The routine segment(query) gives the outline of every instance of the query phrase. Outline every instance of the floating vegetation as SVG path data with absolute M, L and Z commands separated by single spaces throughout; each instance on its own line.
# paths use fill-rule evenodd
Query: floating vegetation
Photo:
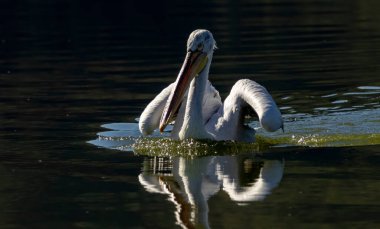
M 269 136 L 257 135 L 255 143 L 246 143 L 231 141 L 221 141 L 199 140 L 190 139 L 182 141 L 172 139 L 165 137 L 133 137 L 99 136 L 98 139 L 90 141 L 89 143 L 102 147 L 124 151 L 132 151 L 139 155 L 169 157 L 175 156 L 190 157 L 209 156 L 224 155 L 235 155 L 243 153 L 261 153 L 267 151 L 273 147 L 288 147 L 292 146 L 311 147 L 335 147 L 352 146 L 375 145 L 380 144 L 380 133 L 372 133 L 370 134 L 301 134 L 274 136 Z
M 132 147 L 134 152 L 139 155 L 155 156 L 166 157 L 178 156 L 185 157 L 191 157 L 223 155 L 233 155 L 250 152 L 262 152 L 270 148 L 272 145 L 263 138 L 259 137 L 258 138 L 255 143 L 246 143 L 230 141 L 218 141 L 198 140 L 190 139 L 182 141 L 174 140 L 167 138 L 138 138 Z
M 341 134 L 323 135 L 315 134 L 310 135 L 292 135 L 290 139 L 282 139 L 290 144 L 299 146 L 320 147 L 331 147 L 352 146 L 375 145 L 380 144 L 380 134 L 351 134 L 349 135 Z
M 267 151 L 273 147 L 287 147 L 291 146 L 312 147 L 336 147 L 349 146 L 372 145 L 380 144 L 380 134 L 365 134 L 343 135 L 295 135 L 276 138 L 272 138 L 261 136 L 256 136 L 256 143 L 245 143 L 230 141 L 222 141 L 218 142 L 212 141 L 201 141 L 192 139 L 181 141 L 164 138 L 138 138 L 132 146 L 134 152 L 139 155 L 155 156 L 168 157 L 173 156 L 192 157 L 218 155 L 234 155 L 251 152 L 260 153 Z

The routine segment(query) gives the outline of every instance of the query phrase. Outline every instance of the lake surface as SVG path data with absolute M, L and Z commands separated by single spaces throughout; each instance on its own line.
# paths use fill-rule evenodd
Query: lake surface
M 380 175 L 378 171 L 380 164 L 380 13 L 380 2 L 367 0 L 361 1 L 292 0 L 286 1 L 196 1 L 188 2 L 96 1 L 25 1 L 0 1 L 0 228 L 181 228 L 207 227 L 216 228 L 378 228 L 380 224 Z M 206 28 L 213 32 L 218 48 L 214 54 L 210 80 L 224 99 L 237 79 L 250 78 L 265 86 L 276 100 L 285 120 L 285 132 L 266 133 L 258 128 L 258 142 L 251 145 L 240 145 L 235 143 L 173 142 L 162 138 L 141 140 L 135 122 L 149 101 L 175 79 L 185 55 L 185 43 L 190 32 L 198 28 Z M 257 128 L 257 122 L 253 119 L 247 124 Z

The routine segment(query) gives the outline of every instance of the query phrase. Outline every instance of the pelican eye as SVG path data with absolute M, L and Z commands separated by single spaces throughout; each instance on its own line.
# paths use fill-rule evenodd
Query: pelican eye
M 204 46 L 203 43 L 200 43 L 197 48 L 198 51 L 202 51 Z

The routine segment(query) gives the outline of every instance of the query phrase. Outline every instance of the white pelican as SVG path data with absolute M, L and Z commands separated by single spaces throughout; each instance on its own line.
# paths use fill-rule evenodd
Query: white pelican
M 141 115 L 139 121 L 139 129 L 143 135 L 148 135 L 158 128 L 162 132 L 170 122 L 175 121 L 173 129 L 171 133 L 172 138 L 181 140 L 189 138 L 197 139 L 226 140 L 233 140 L 249 142 L 254 141 L 254 137 L 255 131 L 244 124 L 244 118 L 249 107 L 255 111 L 263 128 L 268 131 L 275 131 L 283 127 L 283 123 L 281 114 L 276 104 L 271 96 L 264 87 L 253 81 L 246 79 L 240 80 L 236 82 L 226 100 L 222 103 L 218 92 L 211 84 L 208 80 L 209 71 L 216 43 L 211 32 L 201 29 L 192 32 L 189 37 L 187 43 L 187 54 L 176 81 L 163 90 L 150 102 Z

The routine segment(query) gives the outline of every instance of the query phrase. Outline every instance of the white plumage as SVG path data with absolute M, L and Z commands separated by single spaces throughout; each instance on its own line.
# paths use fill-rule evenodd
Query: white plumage
M 148 105 L 140 116 L 139 125 L 140 130 L 143 135 L 149 135 L 156 129 L 163 131 L 167 124 L 174 121 L 174 126 L 170 136 L 176 139 L 184 139 L 188 138 L 201 139 L 224 140 L 234 140 L 250 142 L 254 141 L 254 130 L 244 125 L 244 120 L 246 108 L 252 108 L 258 116 L 261 126 L 268 131 L 275 131 L 283 127 L 283 123 L 281 114 L 276 104 L 271 96 L 265 88 L 259 84 L 251 80 L 247 79 L 240 80 L 236 82 L 227 98 L 222 102 L 218 92 L 211 84 L 208 80 L 209 71 L 215 46 L 215 41 L 211 32 L 204 30 L 196 30 L 191 33 L 187 43 L 187 54 L 181 70 L 175 83 L 171 84 L 155 97 Z

